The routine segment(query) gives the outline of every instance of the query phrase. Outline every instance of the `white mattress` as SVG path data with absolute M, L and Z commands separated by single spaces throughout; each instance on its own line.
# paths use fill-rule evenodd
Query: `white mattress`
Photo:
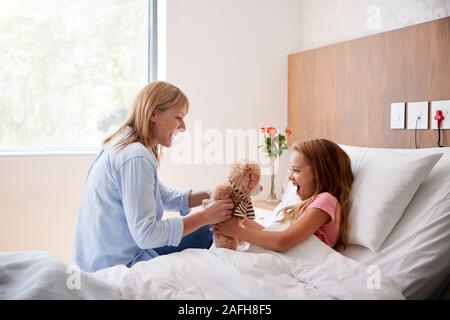
M 394 149 L 403 152 L 434 153 L 443 152 L 443 156 L 432 170 L 429 176 L 419 188 L 402 217 L 381 247 L 379 251 L 375 253 L 367 248 L 359 246 L 349 246 L 341 253 L 366 265 L 376 265 L 382 270 L 383 274 L 399 284 L 404 295 L 407 299 L 424 299 L 430 296 L 437 287 L 449 278 L 450 270 L 450 148 L 431 148 L 429 149 Z M 275 218 L 275 213 L 285 206 L 298 201 L 295 194 L 295 189 L 288 187 L 283 200 L 270 214 L 261 210 L 257 210 L 257 214 L 266 216 L 262 223 L 268 226 Z

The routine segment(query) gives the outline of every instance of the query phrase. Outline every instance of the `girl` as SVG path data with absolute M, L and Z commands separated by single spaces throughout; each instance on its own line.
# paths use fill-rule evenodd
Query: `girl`
M 248 242 L 267 249 L 284 252 L 305 240 L 313 234 L 331 247 L 345 243 L 346 222 L 349 209 L 348 202 L 352 183 L 354 178 L 349 157 L 335 142 L 322 139 L 293 143 L 293 152 L 290 159 L 291 169 L 289 179 L 297 189 L 297 194 L 302 201 L 299 205 L 284 209 L 284 217 L 278 222 L 282 223 L 289 222 L 289 226 L 281 231 L 268 231 L 254 221 L 245 220 L 241 226 L 236 219 L 230 219 L 215 226 L 217 232 Z
M 212 242 L 212 234 L 209 229 L 209 225 L 229 219 L 234 205 L 230 199 L 213 202 L 210 206 L 196 213 L 188 215 L 190 208 L 201 205 L 204 199 L 209 198 L 209 192 L 179 191 L 165 186 L 160 182 L 157 170 L 161 155 L 161 147 L 171 147 L 174 136 L 180 131 L 185 131 L 184 118 L 188 111 L 188 99 L 180 89 L 166 82 L 155 81 L 143 88 L 136 98 L 129 118 L 119 129 L 104 141 L 104 147 L 99 153 L 89 169 L 78 214 L 73 251 L 73 262 L 83 270 L 90 272 L 120 264 L 130 267 L 137 262 L 148 260 L 159 255 L 182 250 L 186 248 L 208 248 Z M 162 219 L 164 209 L 180 212 L 183 218 Z

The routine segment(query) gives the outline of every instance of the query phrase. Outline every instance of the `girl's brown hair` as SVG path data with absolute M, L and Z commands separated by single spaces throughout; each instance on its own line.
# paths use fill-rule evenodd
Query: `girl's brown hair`
M 301 152 L 312 166 L 316 180 L 316 189 L 311 197 L 295 207 L 289 207 L 285 209 L 285 215 L 279 222 L 291 221 L 295 220 L 298 216 L 302 208 L 306 207 L 313 201 L 313 196 L 324 192 L 332 194 L 339 202 L 341 206 L 341 222 L 337 244 L 343 246 L 347 239 L 347 224 L 349 209 L 349 199 L 351 188 L 354 178 L 349 157 L 337 144 L 329 140 L 323 139 L 316 139 L 303 142 L 297 142 L 292 145 L 292 149 L 297 152 Z
M 133 128 L 126 136 L 114 146 L 118 148 L 123 148 L 132 143 L 139 142 L 153 152 L 158 162 L 159 162 L 162 152 L 156 141 L 154 136 L 150 128 L 151 117 L 156 111 L 163 112 L 171 108 L 179 106 L 184 106 L 188 111 L 189 105 L 189 101 L 186 95 L 180 89 L 173 85 L 163 81 L 155 81 L 150 83 L 142 89 L 135 99 L 131 109 L 131 113 L 127 120 L 112 134 L 107 137 L 103 142 L 105 146 L 114 137 L 127 126 Z

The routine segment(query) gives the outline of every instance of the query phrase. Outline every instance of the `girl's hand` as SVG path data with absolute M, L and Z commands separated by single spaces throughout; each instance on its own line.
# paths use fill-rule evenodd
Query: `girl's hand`
M 228 220 L 215 225 L 214 227 L 214 231 L 227 236 L 235 237 L 239 238 L 239 234 L 243 229 L 240 225 L 238 219 L 236 218 L 232 218 Z
M 251 220 L 246 217 L 245 217 L 242 224 L 245 227 L 251 229 L 263 230 L 264 228 L 265 227 L 261 225 L 253 220 Z
M 232 210 L 234 207 L 234 202 L 230 199 L 223 200 L 218 200 L 214 201 L 207 205 L 203 212 L 206 219 L 207 224 L 215 224 L 231 218 L 232 216 Z

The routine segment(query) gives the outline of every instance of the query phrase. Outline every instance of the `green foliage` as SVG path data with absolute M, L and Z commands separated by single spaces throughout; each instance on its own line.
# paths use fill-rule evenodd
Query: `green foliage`
M 289 132 L 280 133 L 275 130 L 271 127 L 267 128 L 261 128 L 264 132 L 264 142 L 258 147 L 263 150 L 265 154 L 268 158 L 275 159 L 280 156 L 281 156 L 284 151 L 288 149 L 287 138 Z
M 134 97 L 147 82 L 148 4 L 146 0 L 133 1 L 113 0 L 96 1 L 82 0 L 20 0 L 12 1 L 0 0 L 0 86 L 0 149 L 19 147 L 97 147 L 106 135 L 115 129 L 125 118 Z

